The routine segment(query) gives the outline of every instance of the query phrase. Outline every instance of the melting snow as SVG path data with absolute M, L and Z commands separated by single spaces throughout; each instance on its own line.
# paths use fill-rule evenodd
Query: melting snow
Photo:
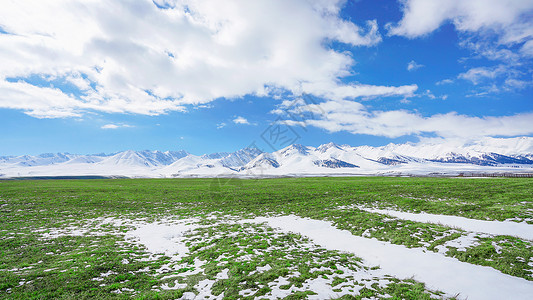
M 440 253 L 445 253 L 447 252 L 449 247 L 453 247 L 457 248 L 458 251 L 465 251 L 468 249 L 466 248 L 474 247 L 480 245 L 478 238 L 479 237 L 483 237 L 476 233 L 471 232 L 466 235 L 461 236 L 458 238 L 453 240 L 447 241 L 442 245 L 439 245 L 435 247 L 438 251 Z
M 529 240 L 533 240 L 533 226 L 526 223 L 518 223 L 510 221 L 488 221 L 472 219 L 456 216 L 442 215 L 423 213 L 411 213 L 391 210 L 379 209 L 374 209 L 358 207 L 360 209 L 369 212 L 389 215 L 400 219 L 428 223 L 441 224 L 446 226 L 459 228 L 468 231 L 486 233 L 496 235 L 509 235 Z
M 128 232 L 126 235 L 126 239 L 131 240 L 136 240 L 147 248 L 147 251 L 153 254 L 158 254 L 163 253 L 167 256 L 172 257 L 173 260 L 178 260 L 186 254 L 188 253 L 188 248 L 183 240 L 184 233 L 190 230 L 197 228 L 197 225 L 193 225 L 192 220 L 183 220 L 174 224 L 168 224 L 154 223 L 138 225 L 136 229 Z
M 402 278 L 412 278 L 424 282 L 432 289 L 440 290 L 452 295 L 458 294 L 471 300 L 480 299 L 506 299 L 510 297 L 514 299 L 530 299 L 533 294 L 533 283 L 523 279 L 504 274 L 492 268 L 464 263 L 437 253 L 425 252 L 421 249 L 409 249 L 400 245 L 396 245 L 353 235 L 349 231 L 336 229 L 330 222 L 307 219 L 295 216 L 283 216 L 281 217 L 261 217 L 244 222 L 260 223 L 266 222 L 272 227 L 277 227 L 286 232 L 296 232 L 308 237 L 317 244 L 327 249 L 350 252 L 362 258 L 372 265 L 379 265 L 385 273 Z

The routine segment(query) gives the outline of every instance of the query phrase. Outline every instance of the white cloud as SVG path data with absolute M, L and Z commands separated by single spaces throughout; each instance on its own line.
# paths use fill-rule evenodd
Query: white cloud
M 101 125 L 101 129 L 113 129 L 124 128 L 128 128 L 133 127 L 133 126 L 125 124 L 107 124 L 102 126 Z
M 39 118 L 75 117 L 80 116 L 79 108 L 87 107 L 88 104 L 80 103 L 73 97 L 62 92 L 61 90 L 47 87 L 42 88 L 23 82 L 9 82 L 0 80 L 0 107 L 14 109 L 26 110 L 28 115 Z
M 389 25 L 389 33 L 395 35 L 400 35 L 412 38 L 424 35 L 432 32 L 438 28 L 446 21 L 451 21 L 459 31 L 466 31 L 475 32 L 480 30 L 489 29 L 498 31 L 501 35 L 501 43 L 513 43 L 530 39 L 533 32 L 530 26 L 533 22 L 528 14 L 533 8 L 533 1 L 527 0 L 471 0 L 467 1 L 461 0 L 401 0 L 404 16 L 397 25 Z
M 444 114 L 438 114 L 426 117 L 416 113 L 404 110 L 386 111 L 371 111 L 361 104 L 357 102 L 342 100 L 340 101 L 329 101 L 318 104 L 304 105 L 299 109 L 314 111 L 321 110 L 323 114 L 318 114 L 315 119 L 308 119 L 304 121 L 306 126 L 312 126 L 324 129 L 330 132 L 346 131 L 355 134 L 366 134 L 394 138 L 407 135 L 421 135 L 429 133 L 444 138 L 478 138 L 488 136 L 512 136 L 533 134 L 533 113 L 526 113 L 509 116 L 481 117 L 462 115 L 452 112 Z M 289 124 L 294 120 L 288 120 Z
M 216 128 L 219 129 L 224 128 L 227 124 L 223 122 L 216 124 Z
M 437 85 L 442 85 L 449 84 L 453 83 L 453 80 L 451 79 L 444 79 L 442 80 L 441 80 L 435 83 Z
M 413 60 L 409 62 L 407 66 L 407 70 L 411 72 L 412 71 L 414 71 L 420 68 L 424 67 L 424 65 L 416 63 L 414 60 Z
M 472 68 L 465 72 L 458 75 L 458 78 L 468 80 L 472 82 L 473 84 L 477 84 L 482 80 L 486 78 L 495 78 L 498 74 L 495 69 L 492 69 L 484 67 L 479 67 L 475 68 Z
M 325 46 L 324 40 L 334 40 L 354 46 L 373 46 L 381 41 L 376 21 L 371 20 L 363 27 L 338 17 L 344 1 L 298 0 L 293 1 L 275 0 L 230 0 L 226 1 L 160 0 L 155 2 L 166 8 L 160 9 L 150 0 L 128 1 L 77 1 L 69 0 L 47 1 L 29 0 L 4 2 L 0 11 L 0 25 L 8 34 L 0 34 L 0 107 L 20 109 L 35 117 L 57 117 L 78 116 L 88 111 L 156 115 L 171 111 L 184 111 L 189 104 L 200 105 L 221 97 L 230 98 L 251 94 L 266 95 L 280 89 L 298 94 L 309 93 L 331 97 L 336 99 L 375 96 L 409 95 L 417 86 L 385 87 L 355 84 L 345 85 L 338 79 L 350 74 L 354 61 L 350 54 L 333 50 Z M 80 95 L 72 96 L 69 91 L 22 84 L 15 85 L 6 81 L 7 78 L 26 78 L 33 75 L 54 78 L 69 82 L 80 90 Z M 9 96 L 18 88 L 17 97 L 24 98 L 22 105 Z M 46 98 L 29 96 L 43 94 Z
M 472 68 L 465 72 L 458 75 L 458 78 L 471 81 L 474 84 L 478 84 L 483 81 L 487 79 L 493 79 L 503 75 L 513 75 L 517 71 L 511 69 L 504 65 L 500 65 L 493 67 L 480 67 Z
M 318 82 L 314 84 L 308 83 L 301 84 L 308 93 L 330 99 L 340 100 L 344 99 L 367 98 L 394 96 L 412 97 L 418 88 L 417 84 L 396 87 L 394 86 L 380 86 L 360 84 L 354 85 L 343 85 L 341 86 L 330 83 Z
M 234 119 L 233 120 L 234 123 L 237 124 L 251 125 L 247 119 L 243 117 L 239 116 Z
M 423 94 L 425 96 L 426 96 L 431 99 L 435 99 L 437 98 L 430 90 L 426 90 Z
M 510 78 L 506 80 L 505 81 L 505 85 L 506 89 L 511 90 L 520 90 L 532 85 L 532 82 L 530 81 L 519 80 Z
M 461 78 L 469 80 L 476 84 L 485 80 L 489 85 L 484 88 L 485 92 L 489 90 L 491 85 L 500 85 L 492 91 L 501 91 L 506 85 L 501 83 L 507 79 L 531 81 L 530 75 L 532 73 L 529 60 L 533 55 L 533 0 L 400 0 L 404 17 L 396 24 L 387 24 L 388 35 L 397 35 L 414 38 L 426 35 L 431 33 L 447 22 L 452 22 L 458 32 L 461 46 L 472 51 L 474 55 L 468 59 L 486 58 L 495 61 L 499 61 L 509 71 L 514 71 L 514 74 L 506 73 L 507 78 L 498 79 L 501 73 L 488 67 L 478 66 L 459 76 Z
M 524 54 L 526 56 L 533 57 L 533 40 L 530 40 L 526 42 L 521 49 L 522 54 Z
M 115 129 L 119 128 L 119 126 L 114 124 L 108 124 L 104 125 L 100 128 L 105 129 Z
M 533 79 L 525 77 L 523 72 L 513 67 L 505 64 L 500 64 L 500 65 L 489 67 L 478 67 L 472 68 L 463 73 L 459 74 L 457 78 L 469 81 L 475 85 L 479 86 L 471 96 L 485 96 L 489 94 L 498 93 L 505 91 L 518 91 L 533 85 Z M 500 83 L 495 83 L 496 79 L 500 80 Z

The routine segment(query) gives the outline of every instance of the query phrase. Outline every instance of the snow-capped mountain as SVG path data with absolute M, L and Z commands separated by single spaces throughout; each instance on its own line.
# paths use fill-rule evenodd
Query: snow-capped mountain
M 295 144 L 271 153 L 262 151 L 256 148 L 245 148 L 232 153 L 216 153 L 197 156 L 184 151 L 127 151 L 110 154 L 81 155 L 65 153 L 0 157 L 0 177 L 53 176 L 80 176 L 85 175 L 147 177 L 177 177 L 200 176 L 204 177 L 225 176 L 251 176 L 316 175 L 413 174 L 417 175 L 434 173 L 447 174 L 457 174 L 467 172 L 533 172 L 533 138 L 528 137 L 506 139 L 488 138 L 474 143 L 462 144 L 445 143 L 391 144 L 382 147 L 340 145 L 329 143 L 314 147 Z
M 168 151 L 164 152 L 158 151 L 150 151 L 146 150 L 142 151 L 137 151 L 127 150 L 129 151 L 120 152 L 106 158 L 99 163 L 109 165 L 117 165 L 142 166 L 153 167 L 164 166 L 169 165 L 178 160 L 190 154 L 185 151 Z
M 231 168 L 237 168 L 241 167 L 259 155 L 263 153 L 262 151 L 256 148 L 245 148 L 238 151 L 229 154 L 221 159 L 221 162 L 224 167 Z
M 31 166 L 48 165 L 66 162 L 70 160 L 74 159 L 78 157 L 78 155 L 74 155 L 67 153 L 56 153 L 58 154 L 50 153 L 46 153 L 35 156 L 26 155 L 20 156 L 4 156 L 0 157 L 0 164 L 10 164 L 22 166 Z

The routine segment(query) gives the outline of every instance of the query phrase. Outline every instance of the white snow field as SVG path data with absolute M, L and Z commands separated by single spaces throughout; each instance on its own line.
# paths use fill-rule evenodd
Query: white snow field
M 524 222 L 520 223 L 509 221 L 490 221 L 471 219 L 457 216 L 443 215 L 424 213 L 414 213 L 404 212 L 386 209 L 380 209 L 357 207 L 359 209 L 369 212 L 383 214 L 405 220 L 428 223 L 438 224 L 450 227 L 459 228 L 468 231 L 498 235 L 506 235 L 513 236 L 529 240 L 533 240 L 533 226 Z
M 400 245 L 396 245 L 376 240 L 352 235 L 349 231 L 336 229 L 330 222 L 303 218 L 295 216 L 282 216 L 280 217 L 261 217 L 241 222 L 260 223 L 266 222 L 271 227 L 278 228 L 284 232 L 293 232 L 309 238 L 316 244 L 329 250 L 336 250 L 349 252 L 364 259 L 366 264 L 379 265 L 383 272 L 403 279 L 412 277 L 416 280 L 423 282 L 431 289 L 442 291 L 450 295 L 459 295 L 459 298 L 472 300 L 483 299 L 531 299 L 533 294 L 533 283 L 524 279 L 511 276 L 491 268 L 465 263 L 438 253 L 425 252 L 421 249 L 410 249 Z

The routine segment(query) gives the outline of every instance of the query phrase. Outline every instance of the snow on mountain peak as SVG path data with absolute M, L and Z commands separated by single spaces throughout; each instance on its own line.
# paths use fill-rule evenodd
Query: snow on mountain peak
M 281 155 L 285 156 L 297 154 L 303 155 L 307 155 L 312 148 L 310 147 L 304 146 L 300 144 L 293 144 L 283 149 L 278 151 Z
M 329 143 L 320 145 L 316 150 L 322 153 L 326 153 L 325 152 L 331 149 L 335 149 L 344 150 L 338 144 L 331 142 Z
M 491 169 L 533 172 L 533 138 L 529 137 L 505 138 L 486 138 L 475 142 L 461 143 L 457 141 L 393 144 L 378 147 L 366 146 L 353 147 L 346 145 L 340 146 L 334 143 L 323 144 L 316 148 L 298 144 L 294 144 L 273 153 L 263 152 L 256 148 L 246 148 L 230 153 L 216 153 L 200 156 L 192 155 L 185 151 L 167 151 L 149 150 L 137 151 L 129 150 L 112 154 L 79 155 L 66 153 L 47 153 L 39 155 L 6 156 L 0 157 L 0 174 L 5 177 L 59 175 L 115 175 L 156 177 L 175 176 L 217 176 L 222 174 L 226 176 L 256 174 L 286 175 L 291 174 L 338 174 L 365 173 L 369 174 L 397 172 L 417 172 L 422 173 L 479 170 L 491 171 Z
M 234 168 L 243 166 L 264 152 L 256 148 L 247 147 L 232 153 L 221 159 L 222 165 L 229 168 Z

